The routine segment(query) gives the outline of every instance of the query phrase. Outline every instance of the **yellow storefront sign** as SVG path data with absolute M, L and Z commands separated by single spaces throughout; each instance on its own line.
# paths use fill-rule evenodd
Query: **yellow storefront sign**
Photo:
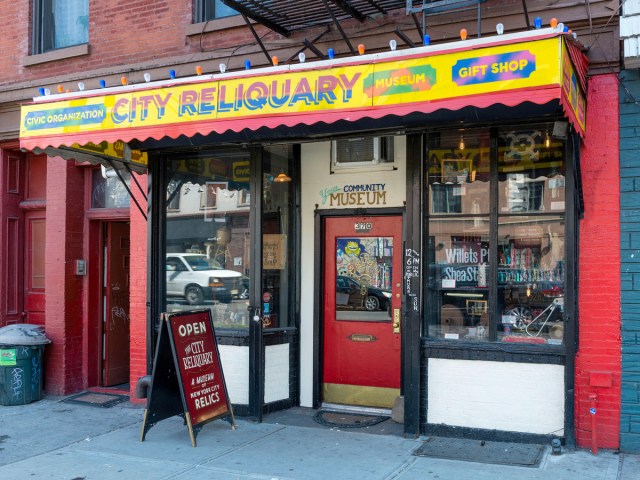
M 423 52 L 414 56 L 406 55 L 391 60 L 374 59 L 367 63 L 301 71 L 286 68 L 273 74 L 237 77 L 215 76 L 210 80 L 148 89 L 137 89 L 100 96 L 89 96 L 49 102 L 45 101 L 23 106 L 20 129 L 21 139 L 95 132 L 116 132 L 122 129 L 142 129 L 152 127 L 174 128 L 194 122 L 236 122 L 244 120 L 254 123 L 242 128 L 256 128 L 269 124 L 267 119 L 320 113 L 353 112 L 379 108 L 400 107 L 481 96 L 485 94 L 500 95 L 510 92 L 536 88 L 561 88 L 564 69 L 571 68 L 571 62 L 563 62 L 562 37 L 553 36 L 539 40 L 462 50 L 442 54 Z M 570 92 L 576 99 L 576 112 L 580 110 L 581 91 Z

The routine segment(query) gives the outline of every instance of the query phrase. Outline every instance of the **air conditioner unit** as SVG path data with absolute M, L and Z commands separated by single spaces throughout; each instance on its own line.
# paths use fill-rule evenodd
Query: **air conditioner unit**
M 363 167 L 385 163 L 393 163 L 394 144 L 392 135 L 382 137 L 363 137 L 339 139 L 332 141 L 332 165 L 333 169 L 337 169 Z

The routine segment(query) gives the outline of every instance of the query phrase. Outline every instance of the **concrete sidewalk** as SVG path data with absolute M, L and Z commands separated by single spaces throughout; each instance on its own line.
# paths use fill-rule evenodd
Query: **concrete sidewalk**
M 396 426 L 382 424 L 371 430 L 365 428 L 340 430 L 321 426 L 313 422 L 309 409 L 295 409 L 265 417 L 265 423 L 254 423 L 238 418 L 235 432 L 225 420 L 218 420 L 204 426 L 197 437 L 198 447 L 191 447 L 187 428 L 179 417 L 164 420 L 148 431 L 145 442 L 139 442 L 143 408 L 126 403 L 108 409 L 61 402 L 61 398 L 48 397 L 30 405 L 7 407 L 0 406 L 0 479 L 48 478 L 69 480 L 92 479 L 188 479 L 196 477 L 214 479 L 318 479 L 324 480 L 373 479 L 422 480 L 426 479 L 485 480 L 508 479 L 541 480 L 547 479 L 614 480 L 640 480 L 640 457 L 601 450 L 596 457 L 588 451 L 564 451 L 560 456 L 551 456 L 548 448 L 539 467 L 530 468 L 446 460 L 413 456 L 412 452 L 426 439 L 403 439 Z

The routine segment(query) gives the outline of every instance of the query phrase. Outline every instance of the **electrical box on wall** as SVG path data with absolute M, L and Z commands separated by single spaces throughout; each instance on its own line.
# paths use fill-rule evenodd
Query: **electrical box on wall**
M 76 262 L 75 274 L 81 276 L 87 275 L 86 274 L 86 260 L 78 259 Z

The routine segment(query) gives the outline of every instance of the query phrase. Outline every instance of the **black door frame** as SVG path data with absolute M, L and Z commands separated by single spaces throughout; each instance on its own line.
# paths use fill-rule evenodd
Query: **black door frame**
M 372 208 L 329 210 L 316 210 L 314 225 L 315 232 L 314 247 L 314 285 L 313 360 L 313 391 L 312 404 L 313 408 L 319 408 L 321 404 L 323 333 L 323 323 L 324 317 L 322 307 L 325 287 L 324 276 L 324 238 L 325 234 L 324 219 L 334 217 L 365 216 L 402 216 L 403 231 L 402 249 L 406 248 L 407 242 L 406 236 L 408 220 L 406 207 L 389 207 L 387 208 Z M 415 328 L 415 322 L 419 326 L 419 315 L 415 315 L 407 309 L 408 302 L 406 284 L 403 280 L 402 292 L 401 345 L 401 393 L 405 398 L 405 435 L 409 420 L 414 421 L 411 414 L 407 415 L 406 403 L 408 398 L 416 397 L 419 404 L 419 384 L 407 381 L 408 373 L 412 373 L 412 367 L 406 364 L 406 360 L 409 355 L 405 350 L 412 350 L 417 345 L 419 360 L 419 336 L 412 340 L 411 333 Z M 404 264 L 404 250 L 402 254 Z M 419 425 L 418 418 L 415 423 Z

